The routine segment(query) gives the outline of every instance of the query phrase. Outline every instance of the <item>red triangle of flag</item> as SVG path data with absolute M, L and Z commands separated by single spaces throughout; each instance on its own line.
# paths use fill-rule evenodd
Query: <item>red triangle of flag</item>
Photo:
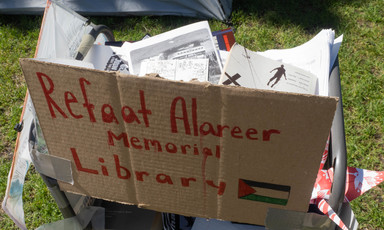
M 256 192 L 257 191 L 245 183 L 242 179 L 239 179 L 238 198 L 242 197 L 252 194 Z

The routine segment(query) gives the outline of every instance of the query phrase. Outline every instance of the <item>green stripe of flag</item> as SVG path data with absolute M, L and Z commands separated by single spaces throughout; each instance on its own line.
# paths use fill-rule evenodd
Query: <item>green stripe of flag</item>
M 251 194 L 246 196 L 240 197 L 240 199 L 244 199 L 249 200 L 262 202 L 274 204 L 281 205 L 287 205 L 288 201 L 288 199 L 275 198 L 271 197 L 264 196 L 253 194 Z

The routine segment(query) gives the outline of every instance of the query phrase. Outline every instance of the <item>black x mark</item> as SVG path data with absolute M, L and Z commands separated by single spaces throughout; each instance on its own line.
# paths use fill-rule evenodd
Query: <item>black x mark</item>
M 238 73 L 232 76 L 232 77 L 227 73 L 225 71 L 225 75 L 229 78 L 227 80 L 222 83 L 225 85 L 231 85 L 229 84 L 233 83 L 238 86 L 239 86 L 241 85 L 237 82 L 235 81 L 237 80 L 241 77 Z

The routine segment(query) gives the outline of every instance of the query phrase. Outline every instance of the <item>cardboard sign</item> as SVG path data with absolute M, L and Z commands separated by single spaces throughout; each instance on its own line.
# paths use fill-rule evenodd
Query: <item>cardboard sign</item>
M 178 82 L 151 77 L 138 77 L 112 72 L 106 72 L 37 61 L 32 59 L 21 59 L 21 65 L 43 132 L 50 154 L 70 160 L 73 168 L 74 185 L 59 183 L 63 190 L 119 202 L 134 204 L 154 210 L 208 218 L 212 218 L 263 225 L 269 207 L 306 212 L 322 155 L 329 132 L 337 102 L 335 98 L 257 90 L 238 87 L 213 85 L 208 83 Z

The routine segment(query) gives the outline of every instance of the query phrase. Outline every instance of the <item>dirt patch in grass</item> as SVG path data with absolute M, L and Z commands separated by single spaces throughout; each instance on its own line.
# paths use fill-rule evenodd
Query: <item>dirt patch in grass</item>
M 18 88 L 25 87 L 25 83 L 26 85 L 24 77 L 22 75 L 18 76 L 20 75 L 13 75 L 12 78 L 13 81 L 15 86 Z
M 2 157 L 8 160 L 11 160 L 13 158 L 13 154 L 14 150 L 13 146 L 9 144 L 4 145 L 6 146 L 2 146 L 5 148 L 1 151 L 0 156 L 1 157 Z

